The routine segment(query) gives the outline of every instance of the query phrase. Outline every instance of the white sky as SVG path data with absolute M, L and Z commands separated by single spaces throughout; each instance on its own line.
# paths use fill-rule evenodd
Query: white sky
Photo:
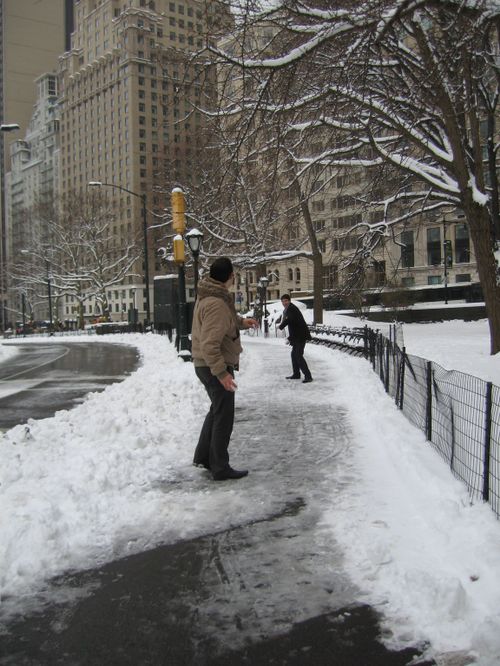
M 191 465 L 193 450 L 208 402 L 190 364 L 179 360 L 167 338 L 153 335 L 119 335 L 84 338 L 134 344 L 141 350 L 142 366 L 123 381 L 91 395 L 72 410 L 10 430 L 0 438 L 0 612 L 9 610 L 8 597 L 26 603 L 51 577 L 71 569 L 86 568 L 161 544 L 209 533 L 273 514 L 293 485 L 318 516 L 315 543 L 341 549 L 343 573 L 357 590 L 356 600 L 374 605 L 384 616 L 390 645 L 399 646 L 429 640 L 431 656 L 453 652 L 474 656 L 481 666 L 500 664 L 500 525 L 487 505 L 470 505 L 466 491 L 423 437 L 395 407 L 367 361 L 309 344 L 305 350 L 315 381 L 307 385 L 282 379 L 290 372 L 289 349 L 282 338 L 257 339 L 245 335 L 237 401 L 237 417 L 230 452 L 233 466 L 250 468 L 250 475 L 241 481 L 215 484 Z M 403 325 L 407 351 L 500 384 L 500 355 L 490 357 L 487 322 Z M 284 478 L 272 471 L 285 465 L 284 439 L 289 447 L 295 438 L 295 455 L 304 465 Z M 295 621 L 325 612 L 324 603 L 314 597 L 298 600 Z M 339 557 L 330 563 L 323 553 L 322 576 L 338 576 Z M 360 324 L 350 318 L 326 313 L 326 324 L 339 325 Z M 0 357 L 12 352 L 6 343 L 0 347 Z

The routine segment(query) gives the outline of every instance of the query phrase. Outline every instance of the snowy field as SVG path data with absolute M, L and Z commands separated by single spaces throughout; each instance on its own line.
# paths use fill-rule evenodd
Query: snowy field
M 247 462 L 251 475 L 241 482 L 202 487 L 188 482 L 198 471 L 191 467 L 193 443 L 207 407 L 206 399 L 189 363 L 181 362 L 165 336 L 115 335 L 88 339 L 136 345 L 142 354 L 142 365 L 133 375 L 84 401 L 70 412 L 62 411 L 51 418 L 12 428 L 0 440 L 0 613 L 44 590 L 48 579 L 67 570 L 86 568 L 163 543 L 205 534 L 270 514 L 271 503 L 253 475 L 251 458 Z M 323 527 L 330 530 L 346 554 L 344 566 L 364 601 L 377 607 L 384 615 L 392 644 L 400 646 L 429 640 L 431 655 L 456 655 L 454 660 L 440 663 L 500 665 L 500 525 L 487 505 L 470 505 L 466 491 L 418 431 L 398 411 L 366 361 L 318 346 L 307 346 L 306 356 L 311 366 L 335 377 L 336 393 L 325 397 L 320 380 L 308 385 L 310 399 L 344 409 L 352 435 L 351 455 L 358 478 L 341 502 L 332 494 L 332 502 L 319 505 Z M 403 325 L 406 351 L 500 384 L 500 355 L 490 357 L 487 322 Z M 245 338 L 237 401 L 242 405 L 257 380 L 266 384 L 266 368 L 260 360 L 262 345 L 284 346 L 283 338 Z M 362 324 L 350 318 L 326 312 L 326 323 L 336 326 Z M 167 500 L 158 483 L 177 481 Z M 0 347 L 0 358 L 12 352 L 7 343 Z M 335 468 L 331 469 L 331 484 L 336 486 Z

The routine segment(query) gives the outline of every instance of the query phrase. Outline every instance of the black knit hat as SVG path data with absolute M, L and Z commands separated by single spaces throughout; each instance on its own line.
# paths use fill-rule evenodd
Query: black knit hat
M 226 257 L 218 257 L 212 264 L 210 268 L 210 277 L 215 280 L 223 283 L 227 282 L 229 278 L 233 272 L 233 267 L 232 263 L 230 259 Z

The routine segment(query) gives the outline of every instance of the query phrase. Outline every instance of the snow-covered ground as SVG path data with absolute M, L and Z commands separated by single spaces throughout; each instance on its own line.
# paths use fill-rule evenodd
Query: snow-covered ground
M 191 467 L 193 444 L 208 404 L 191 364 L 180 361 L 167 338 L 153 335 L 116 335 L 90 339 L 137 345 L 142 354 L 142 365 L 132 376 L 93 395 L 71 411 L 9 430 L 0 440 L 0 610 L 9 608 L 9 599 L 19 600 L 42 590 L 49 577 L 74 568 L 85 568 L 162 543 L 212 532 L 269 514 L 272 502 L 252 471 L 252 458 L 242 460 L 242 449 L 238 453 L 238 464 L 249 464 L 250 477 L 238 483 L 199 485 L 190 481 L 200 472 Z M 458 651 L 475 656 L 477 665 L 491 666 L 500 664 L 500 525 L 487 505 L 470 505 L 466 491 L 418 431 L 396 409 L 367 361 L 317 346 L 307 346 L 306 356 L 318 380 L 307 386 L 309 399 L 345 412 L 352 439 L 350 454 L 357 478 L 348 491 L 318 505 L 324 529 L 330 530 L 345 554 L 345 569 L 362 594 L 359 600 L 375 605 L 384 615 L 395 645 L 430 640 L 433 655 Z M 500 385 L 500 355 L 490 357 L 487 322 L 403 325 L 406 351 L 438 362 L 446 368 L 462 370 Z M 283 355 L 283 338 L 257 339 L 245 336 L 237 402 L 242 404 L 259 381 L 263 391 L 271 380 L 262 359 L 262 345 L 275 345 L 276 354 Z M 325 323 L 352 326 L 363 322 L 326 312 Z M 326 397 L 318 371 L 335 378 L 336 391 Z M 331 475 L 332 490 L 338 484 L 336 465 L 322 472 Z M 162 489 L 173 481 L 167 497 Z M 0 347 L 0 354 L 6 354 L 8 344 Z

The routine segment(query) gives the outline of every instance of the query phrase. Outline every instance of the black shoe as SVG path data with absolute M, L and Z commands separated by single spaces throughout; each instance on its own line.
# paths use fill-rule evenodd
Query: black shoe
M 313 378 L 311 377 L 308 377 L 304 378 L 304 379 L 302 383 L 309 383 L 313 381 Z
M 292 376 L 287 376 L 286 379 L 300 379 L 300 375 L 290 375 Z
M 202 462 L 195 462 L 194 460 L 193 464 L 194 466 L 199 468 L 203 468 L 207 470 L 210 470 L 210 467 L 208 463 Z
M 233 469 L 230 467 L 220 472 L 213 473 L 213 479 L 216 481 L 221 481 L 235 479 L 239 479 L 244 477 L 248 475 L 248 470 L 241 470 L 241 471 Z

